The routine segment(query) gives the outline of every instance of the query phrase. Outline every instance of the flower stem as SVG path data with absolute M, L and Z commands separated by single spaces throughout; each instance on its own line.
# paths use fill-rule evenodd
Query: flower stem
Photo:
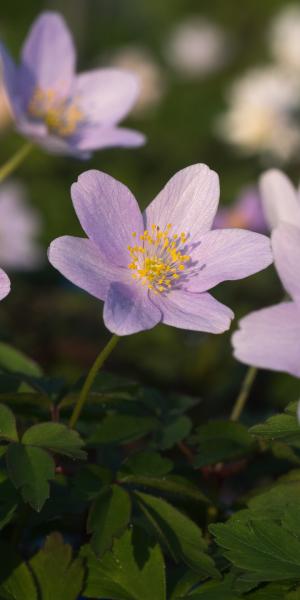
M 0 167 L 0 182 L 3 182 L 10 174 L 16 170 L 18 166 L 22 163 L 34 147 L 32 143 L 28 142 L 21 147 L 6 163 Z
M 119 340 L 119 338 L 117 335 L 113 335 L 107 344 L 97 357 L 90 370 L 87 376 L 77 401 L 70 419 L 69 424 L 70 428 L 73 428 L 77 422 L 88 396 L 97 374 L 103 365 L 105 361 L 111 353 Z
M 249 367 L 247 371 L 246 375 L 243 381 L 240 392 L 233 407 L 232 412 L 230 418 L 233 421 L 238 421 L 242 413 L 247 401 L 253 384 L 257 373 L 257 368 L 253 367 Z

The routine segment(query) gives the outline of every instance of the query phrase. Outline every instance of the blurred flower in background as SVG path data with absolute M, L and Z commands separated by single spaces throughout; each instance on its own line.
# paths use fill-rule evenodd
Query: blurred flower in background
M 165 51 L 166 58 L 169 64 L 182 75 L 187 78 L 193 78 L 202 77 L 223 67 L 226 63 L 230 55 L 230 49 L 226 33 L 216 24 L 201 17 L 196 16 L 188 18 L 177 25 L 170 34 Z
M 300 228 L 300 190 L 294 187 L 293 183 L 289 179 L 283 172 L 277 169 L 269 169 L 260 177 L 260 191 L 265 217 L 269 227 L 271 230 L 277 226 L 282 222 L 287 222 Z
M 16 183 L 6 183 L 0 185 L 0 263 L 5 269 L 14 271 L 23 270 L 30 270 L 38 268 L 43 263 L 43 253 L 41 248 L 37 243 L 36 238 L 41 231 L 41 223 L 39 217 L 35 211 L 28 205 L 24 188 L 20 185 Z
M 261 199 L 258 190 L 253 187 L 244 189 L 233 204 L 219 209 L 214 224 L 214 228 L 232 228 L 236 227 L 249 229 L 258 232 L 265 232 L 267 228 L 262 208 Z
M 258 68 L 250 70 L 234 83 L 229 94 L 229 109 L 217 123 L 217 129 L 220 135 L 228 142 L 236 146 L 246 154 L 254 154 L 271 155 L 281 161 L 287 161 L 300 152 L 300 129 L 296 117 L 297 112 L 300 106 L 300 78 L 293 75 L 279 68 L 271 66 Z
M 131 112 L 137 116 L 142 115 L 155 108 L 159 103 L 165 92 L 166 86 L 166 81 L 161 67 L 146 47 L 133 46 L 125 46 L 117 50 L 112 57 L 111 64 L 116 67 L 130 71 L 138 76 L 140 87 L 140 93 L 136 103 Z
M 12 122 L 13 118 L 12 114 L 7 97 L 3 83 L 2 75 L 0 73 L 0 133 L 8 127 Z
M 276 15 L 271 24 L 269 35 L 269 43 L 272 54 L 275 60 L 279 62 L 283 67 L 300 72 L 300 8 L 299 4 L 292 4 L 286 6 Z
M 75 156 L 79 158 L 90 158 L 92 151 L 113 146 L 132 147 L 143 145 L 145 138 L 138 132 L 118 126 L 134 105 L 139 93 L 139 83 L 135 75 L 127 71 L 114 69 L 97 69 L 76 75 L 76 54 L 72 37 L 62 16 L 58 13 L 49 11 L 41 14 L 33 23 L 22 49 L 20 67 L 16 67 L 11 57 L 1 43 L 0 50 L 6 89 L 18 131 L 50 152 Z

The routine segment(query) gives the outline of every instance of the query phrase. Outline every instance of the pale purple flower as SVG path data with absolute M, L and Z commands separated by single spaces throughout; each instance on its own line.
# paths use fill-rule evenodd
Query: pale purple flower
M 214 222 L 214 228 L 230 228 L 234 227 L 245 228 L 261 233 L 266 231 L 266 223 L 263 212 L 261 203 L 261 199 L 257 189 L 251 187 L 243 190 L 234 203 L 228 206 L 219 209 Z
M 107 328 L 118 335 L 125 335 L 152 328 L 160 322 L 181 328 L 220 334 L 229 328 L 234 312 L 213 298 L 207 291 L 223 281 L 246 277 L 268 266 L 272 261 L 269 239 L 261 234 L 235 229 L 230 229 L 210 231 L 216 214 L 219 197 L 219 181 L 216 173 L 203 164 L 196 164 L 177 173 L 168 183 L 142 214 L 135 198 L 128 188 L 108 175 L 95 170 L 85 171 L 71 188 L 72 198 L 77 215 L 88 239 L 65 236 L 52 241 L 49 251 L 49 261 L 68 279 L 94 296 L 104 301 L 104 321 Z
M 60 154 L 69 154 L 86 159 L 94 150 L 112 146 L 140 146 L 144 141 L 144 136 L 135 131 L 118 127 L 118 123 L 127 115 L 137 98 L 139 86 L 136 76 L 124 70 L 111 68 L 99 69 L 76 75 L 75 70 L 76 55 L 71 35 L 62 17 L 54 12 L 44 12 L 35 21 L 25 41 L 21 55 L 21 65 L 17 67 L 3 46 L 0 49 L 0 55 L 2 59 L 6 89 L 14 115 L 17 130 L 49 151 Z
M 0 268 L 0 300 L 3 300 L 9 293 L 11 288 L 10 281 L 6 273 Z
M 239 324 L 240 330 L 234 333 L 232 340 L 235 357 L 242 362 L 253 366 L 286 372 L 300 378 L 300 229 L 289 223 L 282 223 L 272 232 L 272 245 L 276 269 L 284 287 L 291 299 L 278 304 L 252 313 L 241 320 Z
M 25 191 L 21 185 L 13 182 L 0 185 L 0 263 L 6 270 L 29 270 L 37 268 L 42 262 L 42 251 L 35 239 L 41 231 L 41 225 L 40 220 L 36 212 L 31 208 L 27 202 Z
M 277 169 L 270 169 L 263 174 L 260 180 L 260 191 L 265 217 L 270 229 L 274 228 L 281 222 L 285 222 L 290 223 L 300 228 L 300 190 L 295 188 L 286 175 L 281 171 Z

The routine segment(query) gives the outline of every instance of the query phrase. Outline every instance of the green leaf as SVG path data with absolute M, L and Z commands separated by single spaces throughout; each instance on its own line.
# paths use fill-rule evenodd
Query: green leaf
M 0 366 L 5 369 L 9 371 L 21 373 L 28 375 L 37 377 L 42 376 L 42 371 L 35 361 L 25 355 L 25 354 L 11 346 L 3 342 L 0 342 Z
M 285 594 L 287 591 L 287 586 L 280 585 L 276 584 L 270 584 L 247 595 L 246 599 L 253 600 L 283 600 L 283 599 L 287 600 L 290 596 L 286 596 Z
M 202 575 L 208 575 L 214 577 L 219 576 L 212 559 L 207 553 L 207 545 L 198 526 L 185 515 L 164 500 L 150 495 L 136 492 L 135 497 L 137 498 L 139 506 L 154 529 L 160 540 L 168 549 L 171 555 L 178 562 L 183 561 L 193 570 Z
M 300 448 L 300 426 L 296 417 L 288 414 L 279 414 L 268 419 L 264 424 L 256 425 L 250 429 L 250 433 L 257 436 L 264 438 L 264 439 L 281 441 L 294 446 Z
M 169 473 L 173 468 L 173 463 L 170 459 L 163 457 L 157 452 L 146 450 L 144 451 L 135 453 L 129 456 L 122 466 L 122 473 L 131 473 L 137 475 L 153 476 L 160 477 Z
M 112 481 L 112 472 L 102 466 L 93 464 L 88 464 L 79 471 L 75 476 L 73 480 L 73 490 L 75 497 L 87 501 L 91 501 L 97 498 L 103 489 L 104 485 L 106 488 Z
M 11 443 L 7 449 L 6 458 L 8 473 L 11 480 L 15 487 L 20 490 L 24 501 L 29 503 L 35 510 L 39 512 L 49 496 L 49 487 L 48 480 L 54 478 L 55 472 L 55 466 L 52 457 L 45 451 L 37 447 L 25 446 L 19 443 Z
M 22 438 L 22 443 L 25 445 L 30 445 L 47 449 L 52 451 L 72 458 L 85 459 L 87 454 L 81 449 L 84 443 L 77 431 L 70 429 L 64 425 L 59 423 L 50 422 L 34 425 L 25 432 Z
M 104 418 L 96 428 L 93 434 L 88 440 L 88 445 L 109 444 L 122 444 L 139 439 L 156 430 L 159 426 L 159 421 L 151 417 L 140 417 L 122 414 L 112 414 L 104 417 Z
M 167 475 L 163 477 L 148 477 L 141 475 L 127 475 L 121 472 L 118 475 L 118 480 L 123 483 L 129 484 L 140 487 L 140 486 L 148 488 L 152 490 L 157 490 L 162 491 L 172 496 L 177 496 L 190 501 L 209 503 L 208 499 L 197 486 L 184 477 L 172 475 Z
M 179 442 L 187 437 L 191 431 L 192 425 L 191 421 L 188 417 L 184 415 L 184 416 L 175 417 L 166 424 L 163 428 L 158 437 L 158 441 L 159 445 L 162 449 L 169 449 Z
M 120 536 L 126 528 L 129 522 L 131 514 L 131 504 L 129 496 L 127 492 L 117 485 L 113 485 L 104 490 L 97 499 L 92 506 L 89 514 L 87 527 L 88 533 L 92 533 L 91 545 L 97 555 L 101 555 L 106 551 L 112 547 L 113 539 Z
M 198 453 L 195 459 L 195 466 L 200 467 L 217 463 L 223 461 L 227 461 L 240 458 L 251 451 L 253 447 L 253 439 L 249 434 L 246 428 L 242 425 L 238 423 L 227 421 L 214 421 L 197 428 L 196 432 L 192 437 L 192 441 L 197 447 Z
M 201 585 L 195 591 L 191 593 L 187 596 L 184 596 L 174 600 L 241 600 L 241 596 L 236 593 L 233 588 L 234 580 L 231 573 L 227 574 L 222 581 L 210 581 Z
M 112 551 L 108 551 L 102 558 L 98 559 L 88 549 L 86 550 L 88 571 L 84 596 L 91 598 L 115 600 L 166 600 L 165 565 L 159 545 L 151 543 L 146 533 L 137 528 L 131 528 L 124 533 L 121 538 L 114 540 Z
M 15 513 L 18 503 L 18 495 L 16 490 L 7 476 L 6 472 L 0 472 L 0 530 L 4 528 L 12 519 Z
M 175 584 L 172 587 L 170 591 L 170 600 L 179 600 L 183 598 L 194 589 L 198 586 L 202 578 L 195 572 L 187 569 L 183 576 L 176 580 Z M 177 570 L 175 575 L 177 575 Z
M 281 525 L 269 519 L 256 521 L 251 519 L 251 510 L 248 520 L 239 520 L 237 515 L 226 524 L 216 524 L 210 526 L 210 530 L 216 538 L 217 543 L 225 550 L 224 555 L 238 568 L 258 574 L 262 581 L 271 581 L 293 579 L 299 579 L 300 559 L 300 540 L 287 529 L 284 522 Z M 293 530 L 298 531 L 296 522 Z M 300 529 L 300 511 L 299 513 L 299 531 Z
M 21 561 L 23 560 L 16 555 L 10 546 L 0 542 L 0 553 L 1 557 L 0 566 L 0 594 L 1 600 L 36 600 L 38 599 L 36 587 L 31 573 L 26 563 Z
M 12 412 L 4 405 L 0 403 L 0 439 L 10 440 L 11 441 L 18 441 L 18 435 L 17 431 L 15 418 Z
M 52 533 L 46 540 L 44 547 L 31 559 L 30 566 L 35 576 L 40 592 L 42 600 L 78 600 L 83 585 L 84 571 L 81 559 L 72 560 L 72 549 L 70 545 L 64 543 L 62 536 L 58 533 Z

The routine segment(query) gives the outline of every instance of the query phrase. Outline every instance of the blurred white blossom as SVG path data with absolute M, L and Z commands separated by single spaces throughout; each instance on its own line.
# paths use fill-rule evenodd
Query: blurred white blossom
M 142 114 L 156 107 L 159 103 L 164 94 L 166 87 L 166 83 L 163 72 L 161 67 L 146 48 L 131 45 L 133 46 L 125 46 L 117 50 L 114 54 L 111 61 L 111 65 L 133 72 L 139 78 L 140 88 L 140 92 L 136 103 L 132 110 L 132 114 Z
M 169 64 L 187 78 L 200 77 L 220 69 L 226 62 L 229 56 L 229 45 L 226 33 L 217 25 L 203 18 L 195 16 L 181 22 L 171 32 L 166 47 L 165 54 Z
M 6 183 L 0 185 L 0 263 L 3 268 L 14 271 L 21 270 L 29 270 L 37 268 L 42 262 L 43 256 L 42 251 L 36 240 L 36 236 L 40 233 L 41 228 L 41 224 L 37 214 L 27 203 L 25 192 L 21 185 L 14 183 Z
M 283 67 L 300 72 L 300 8 L 299 4 L 290 4 L 277 14 L 271 25 L 269 35 L 269 40 L 271 51 L 275 60 L 279 62 Z
M 246 153 L 250 154 L 255 153 L 270 154 L 282 161 L 289 159 L 300 151 L 300 127 L 296 120 L 296 114 L 300 106 L 300 79 L 281 69 L 274 67 L 262 67 L 250 70 L 234 83 L 229 94 L 229 109 L 221 118 L 217 124 L 218 133 L 228 142 L 237 146 Z

